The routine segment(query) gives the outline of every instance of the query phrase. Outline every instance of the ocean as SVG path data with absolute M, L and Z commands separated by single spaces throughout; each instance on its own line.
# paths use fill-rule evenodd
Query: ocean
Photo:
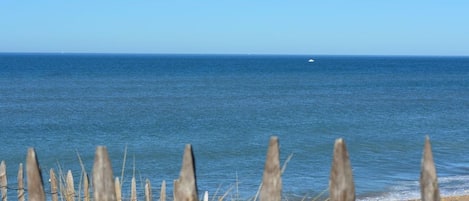
M 99 145 L 106 146 L 110 154 L 115 175 L 120 177 L 124 168 L 124 188 L 129 186 L 131 177 L 135 173 L 139 190 L 147 177 L 151 182 L 155 199 L 159 197 L 160 182 L 166 180 L 170 196 L 173 180 L 178 178 L 185 144 L 192 144 L 195 157 L 199 195 L 208 190 L 210 196 L 228 194 L 229 198 L 246 200 L 255 196 L 261 181 L 269 137 L 274 135 L 280 138 L 281 164 L 292 154 L 283 176 L 283 196 L 291 200 L 316 197 L 327 190 L 334 140 L 340 137 L 345 140 L 350 156 L 358 200 L 402 200 L 420 197 L 418 182 L 423 145 L 426 134 L 430 137 L 442 195 L 469 194 L 469 57 L 381 56 L 314 56 L 314 63 L 309 63 L 310 56 L 300 55 L 154 55 L 110 54 L 37 54 L 1 53 L 0 58 L 0 160 L 6 161 L 9 184 L 15 187 L 18 164 L 24 163 L 28 147 L 35 147 L 45 178 L 50 168 L 72 170 L 77 179 L 80 172 L 79 154 L 87 171 L 91 173 L 95 148 Z M 130 197 L 130 187 L 122 193 Z M 10 190 L 12 197 L 16 192 Z

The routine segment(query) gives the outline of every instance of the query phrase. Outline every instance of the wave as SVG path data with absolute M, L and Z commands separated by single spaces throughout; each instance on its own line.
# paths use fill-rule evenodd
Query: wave
M 418 181 L 401 181 L 390 187 L 387 192 L 378 194 L 371 195 L 359 196 L 356 200 L 363 201 L 382 201 L 401 200 L 405 200 L 420 199 L 420 190 Z M 441 197 L 445 197 L 468 195 L 469 193 L 469 175 L 459 175 L 453 176 L 439 177 L 438 180 Z

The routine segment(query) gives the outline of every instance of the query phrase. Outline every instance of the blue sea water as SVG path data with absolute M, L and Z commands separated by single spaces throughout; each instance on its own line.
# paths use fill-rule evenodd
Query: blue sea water
M 189 143 L 193 146 L 196 164 L 199 194 L 207 190 L 212 197 L 218 190 L 218 197 L 229 191 L 230 198 L 248 199 L 254 197 L 260 184 L 269 137 L 273 135 L 279 136 L 282 163 L 293 153 L 283 176 L 283 195 L 291 200 L 317 196 L 327 190 L 334 139 L 344 138 L 350 155 L 358 200 L 402 200 L 419 197 L 418 183 L 424 136 L 430 135 L 442 195 L 469 194 L 469 57 L 347 56 L 317 56 L 314 63 L 308 63 L 308 56 L 252 55 L 117 55 L 95 54 L 0 54 L 0 160 L 6 160 L 9 184 L 15 185 L 18 163 L 24 163 L 27 147 L 34 147 L 38 154 L 40 165 L 46 174 L 50 168 L 70 169 L 76 175 L 80 174 L 79 154 L 88 172 L 91 171 L 96 145 L 106 145 L 111 156 L 115 176 L 121 176 L 126 146 L 127 154 L 124 176 L 124 186 L 128 186 L 134 169 L 139 185 L 148 177 L 152 183 L 154 196 L 158 197 L 161 181 L 165 180 L 172 191 L 172 181 L 178 177 L 184 145 Z

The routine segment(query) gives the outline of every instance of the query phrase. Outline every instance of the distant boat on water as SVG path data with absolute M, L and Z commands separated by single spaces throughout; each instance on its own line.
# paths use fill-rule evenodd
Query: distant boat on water
M 309 63 L 313 63 L 314 61 L 314 59 L 309 59 L 308 61 Z

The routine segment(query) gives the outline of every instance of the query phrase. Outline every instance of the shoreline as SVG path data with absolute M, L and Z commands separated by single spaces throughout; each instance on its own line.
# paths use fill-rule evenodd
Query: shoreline
M 443 196 L 442 201 L 469 201 L 469 195 L 462 195 L 460 196 L 454 196 L 444 197 Z
M 442 196 L 441 201 L 469 201 L 469 195 L 456 195 L 454 196 Z M 413 200 L 408 200 L 411 201 L 421 201 L 421 199 L 411 199 Z

